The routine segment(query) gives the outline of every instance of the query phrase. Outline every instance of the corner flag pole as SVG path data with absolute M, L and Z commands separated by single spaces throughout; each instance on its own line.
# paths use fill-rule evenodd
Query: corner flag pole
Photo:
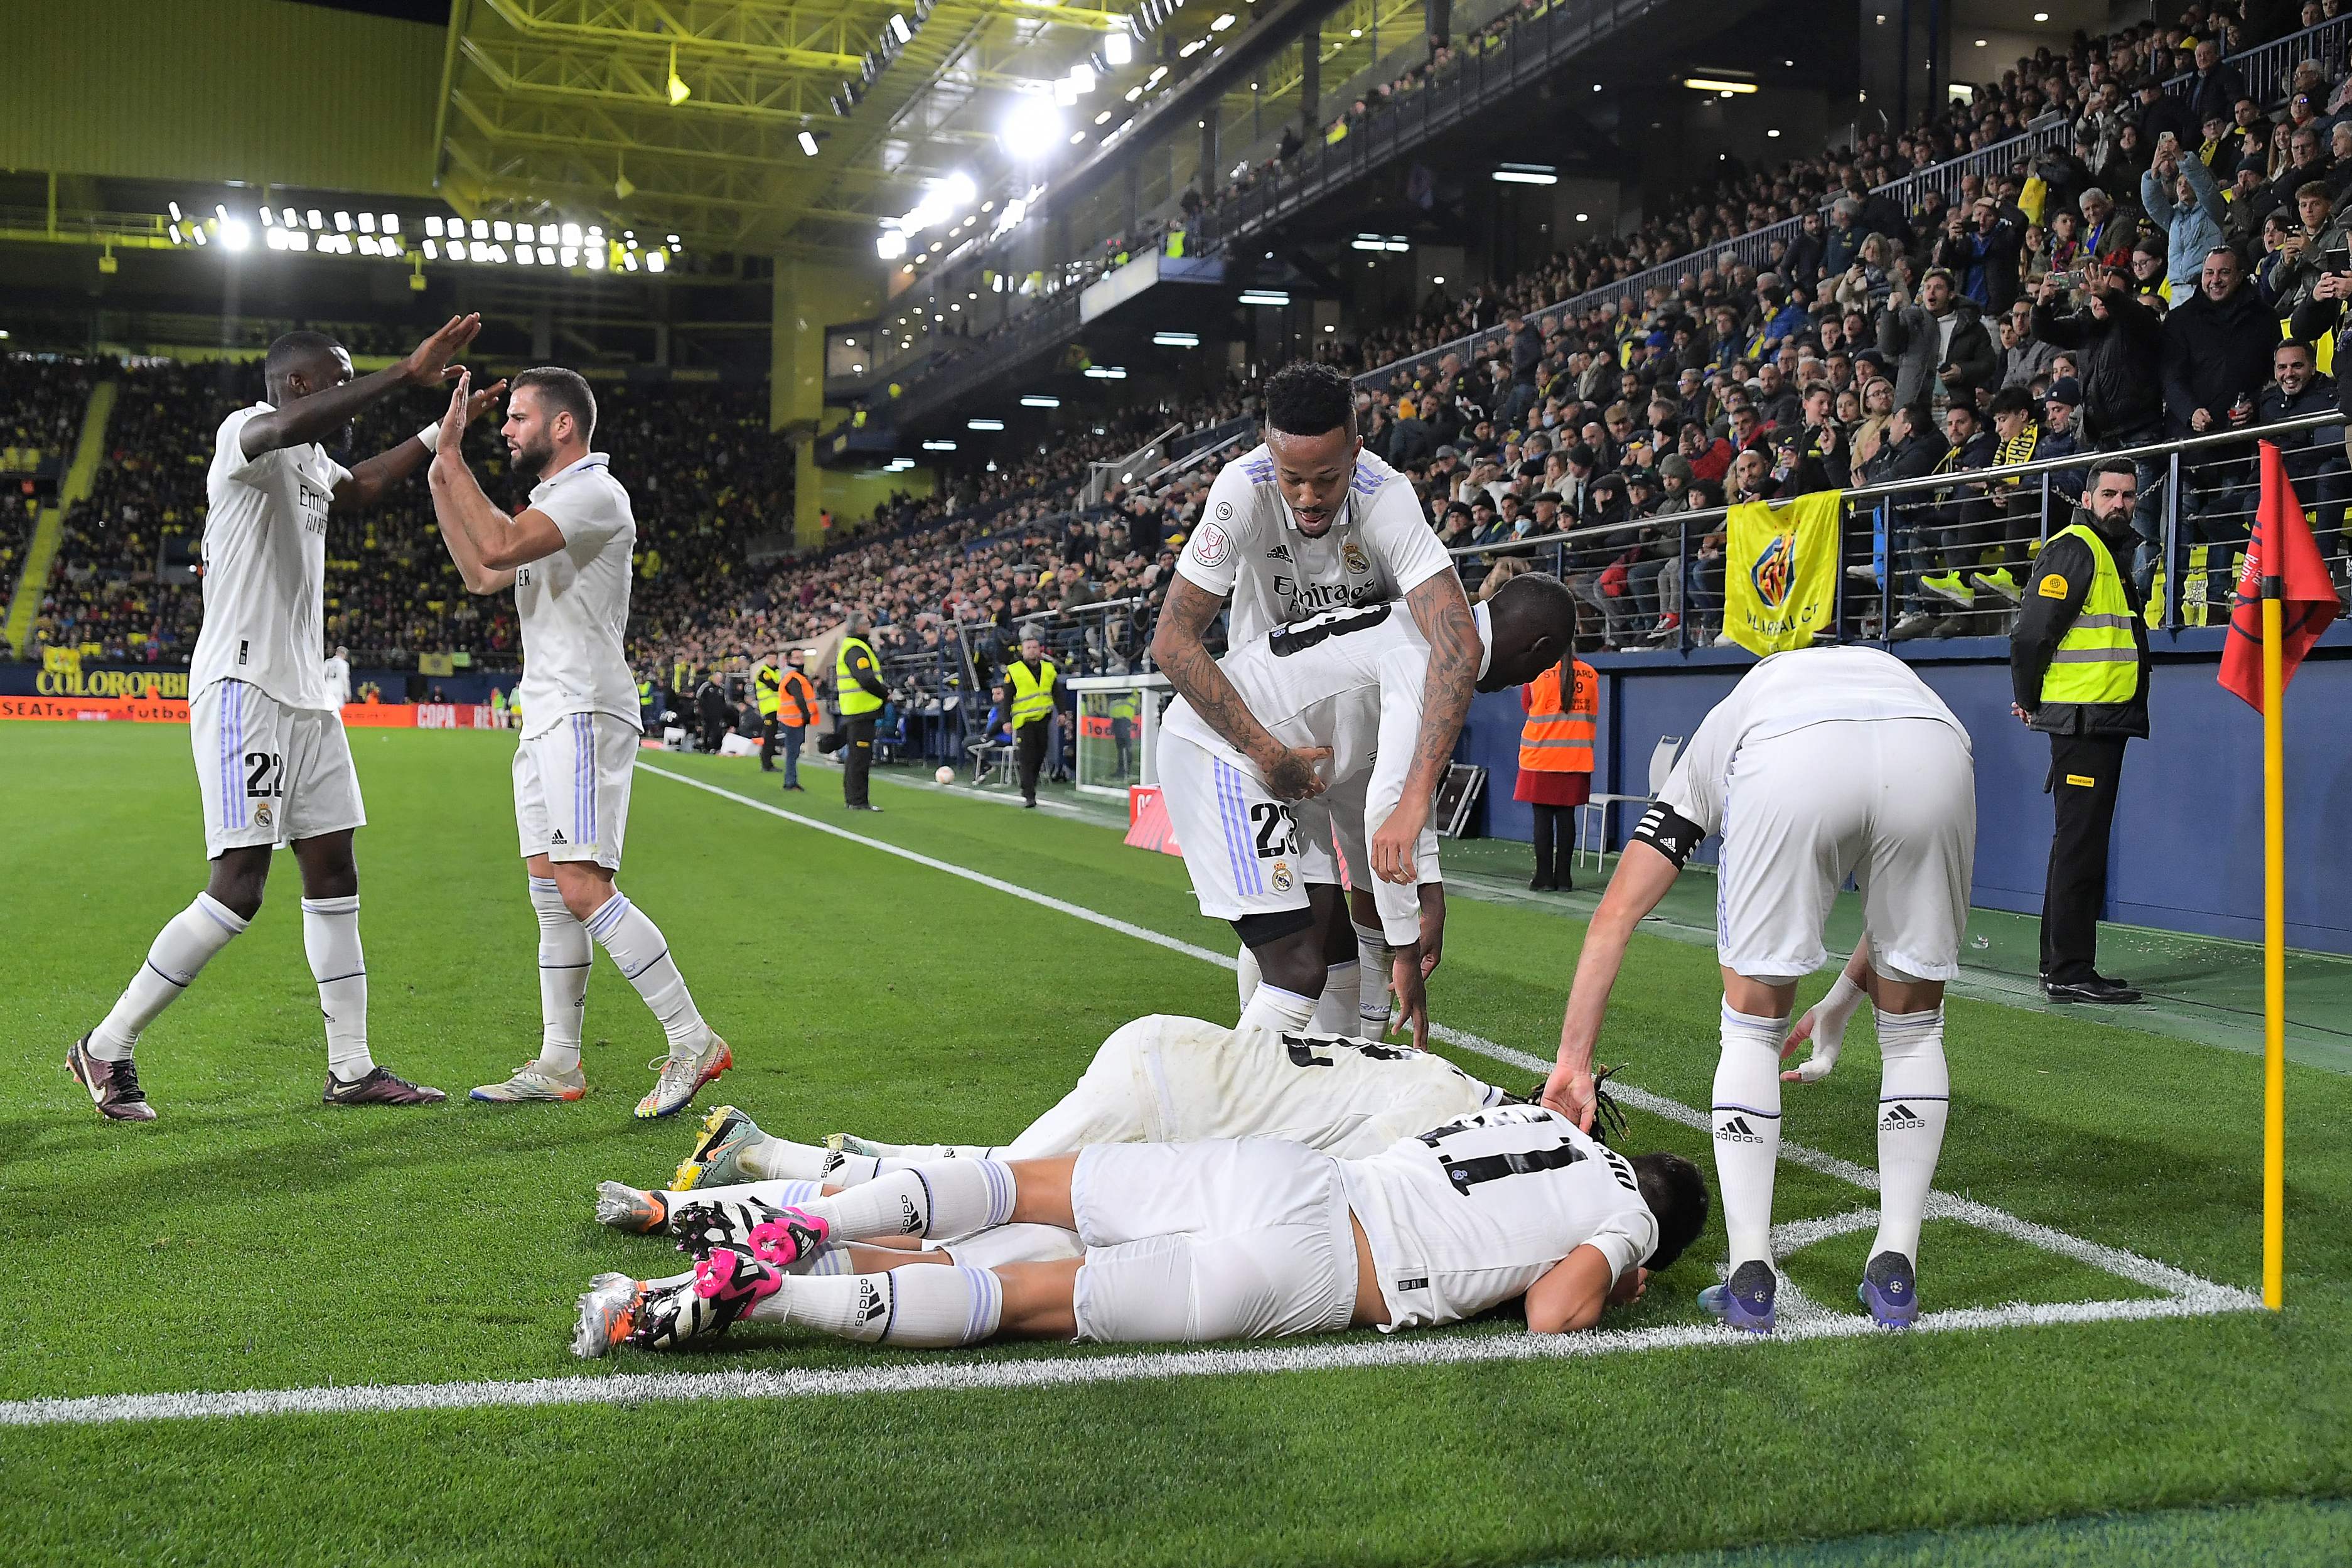
M 2284 640 L 2281 575 L 2274 570 L 2262 579 L 2264 808 L 2264 942 L 2265 999 L 2264 1077 L 2263 1300 L 2268 1310 L 2282 1310 L 2284 1276 L 2284 909 L 2283 700 Z M 2274 553 L 2265 564 L 2279 565 Z

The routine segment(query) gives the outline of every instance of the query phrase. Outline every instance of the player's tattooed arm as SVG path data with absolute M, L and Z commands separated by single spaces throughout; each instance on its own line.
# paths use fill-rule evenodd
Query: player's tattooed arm
M 395 392 L 413 387 L 440 387 L 453 374 L 452 363 L 480 331 L 478 314 L 454 317 L 398 363 L 374 374 L 314 388 L 302 382 L 297 371 L 292 388 L 299 394 L 286 400 L 283 405 L 255 416 L 242 426 L 238 441 L 248 459 L 268 451 L 299 446 L 324 439 L 349 424 L 358 414 Z M 345 374 L 349 374 L 348 359 L 338 351 Z
M 383 452 L 352 468 L 349 479 L 336 487 L 332 500 L 336 508 L 368 507 L 376 504 L 386 492 L 429 461 L 432 454 L 419 438 L 413 436 Z M 467 405 L 466 420 L 469 424 L 495 406 L 508 384 L 503 379 L 488 389 L 471 394 Z
M 1421 723 L 1412 763 L 1400 804 L 1370 840 L 1370 851 L 1375 873 L 1391 882 L 1409 883 L 1415 879 L 1414 849 L 1434 795 L 1447 770 L 1476 684 L 1481 659 L 1481 645 L 1475 620 L 1456 574 L 1444 570 L 1425 580 L 1409 593 L 1405 602 L 1430 648 Z
M 1179 574 L 1175 576 L 1153 636 L 1151 653 L 1156 665 L 1204 722 L 1256 765 L 1270 793 L 1284 800 L 1305 800 L 1321 793 L 1326 784 L 1315 772 L 1315 764 L 1330 754 L 1328 748 L 1294 749 L 1282 744 L 1250 710 L 1234 685 L 1208 653 L 1202 637 L 1226 601 Z

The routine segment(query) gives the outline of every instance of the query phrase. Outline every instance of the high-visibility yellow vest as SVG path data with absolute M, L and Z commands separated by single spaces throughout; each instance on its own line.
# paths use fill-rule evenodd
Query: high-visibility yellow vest
M 650 705 L 652 700 L 653 686 L 649 680 L 640 679 L 636 684 L 636 689 L 641 708 Z
M 1033 674 L 1026 663 L 1017 658 L 1008 665 L 1007 682 L 1013 700 L 1012 711 L 1013 724 L 1017 728 L 1050 718 L 1053 710 L 1053 689 L 1057 678 L 1057 668 L 1051 659 L 1041 659 L 1038 670 Z
M 779 703 L 780 675 L 772 666 L 764 662 L 756 668 L 753 676 L 753 685 L 758 710 L 762 718 L 771 718 L 776 714 Z
M 2043 702 L 2120 704 L 2131 701 L 2139 689 L 2139 657 L 2133 628 L 2133 610 L 2108 546 L 2095 531 L 2078 521 L 2052 538 L 2078 537 L 2089 545 L 2095 565 L 2094 576 L 2077 616 L 2061 639 L 2041 684 Z
M 1597 674 L 1582 660 L 1574 661 L 1573 691 L 1562 693 L 1561 667 L 1556 664 L 1526 686 L 1526 713 L 1519 752 L 1519 767 L 1526 772 L 1593 772 L 1593 742 L 1597 711 Z
M 878 679 L 878 664 L 869 645 L 860 638 L 845 636 L 837 654 L 835 677 L 836 704 L 843 718 L 854 718 L 877 710 L 883 706 L 883 699 L 863 689 L 852 671 L 851 657 L 853 650 L 863 652 L 868 662 L 874 666 Z

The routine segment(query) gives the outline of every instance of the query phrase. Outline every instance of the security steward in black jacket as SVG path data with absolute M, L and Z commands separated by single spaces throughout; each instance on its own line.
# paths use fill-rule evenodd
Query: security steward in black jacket
M 2051 738 L 2052 763 L 2046 788 L 2053 795 L 2055 816 L 2041 930 L 2041 963 L 2044 993 L 2054 1002 L 2118 1004 L 2140 1001 L 2140 992 L 2099 974 L 2095 963 L 2097 921 L 2105 900 L 2111 828 L 2126 740 L 2148 736 L 2149 657 L 2143 599 L 2128 565 L 2138 484 L 2132 461 L 2116 457 L 2095 462 L 2087 472 L 2084 507 L 2041 549 L 2012 637 L 2013 713 Z

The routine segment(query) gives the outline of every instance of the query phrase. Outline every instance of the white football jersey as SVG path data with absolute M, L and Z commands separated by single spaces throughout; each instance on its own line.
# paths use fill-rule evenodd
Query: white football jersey
M 609 471 L 609 456 L 593 452 L 536 485 L 529 506 L 551 519 L 565 540 L 564 549 L 517 569 L 514 591 L 523 646 L 524 671 L 514 696 L 525 739 L 543 733 L 572 713 L 603 713 L 641 730 L 641 710 L 625 648 L 636 533 L 629 495 Z
M 315 442 L 246 457 L 241 445 L 242 429 L 256 415 L 275 410 L 262 402 L 231 414 L 220 426 L 207 479 L 208 507 L 202 541 L 204 617 L 192 661 L 190 696 L 220 680 L 247 681 L 287 707 L 322 710 L 336 705 L 327 687 L 323 660 L 323 571 L 325 530 L 335 488 L 352 476 Z
M 1364 820 L 1372 828 L 1397 802 L 1411 767 L 1423 712 L 1430 650 L 1408 612 L 1399 604 L 1382 602 L 1358 608 L 1332 610 L 1272 631 L 1229 652 L 1218 664 L 1252 713 L 1276 738 L 1293 747 L 1330 747 L 1334 755 L 1320 770 L 1331 790 L 1369 778 Z M 1232 753 L 1227 742 L 1180 697 L 1164 711 L 1161 727 L 1218 754 Z M 1486 605 L 1473 611 L 1482 643 L 1481 676 L 1492 651 Z
M 1631 1163 L 1582 1132 L 1567 1118 L 1536 1105 L 1512 1105 L 1479 1111 L 1400 1140 L 1377 1155 L 1341 1160 L 1341 1172 L 1351 1208 L 1364 1229 L 1395 1329 L 1465 1320 L 1521 1294 L 1579 1247 L 1616 1237 L 1616 1250 L 1637 1264 L 1650 1257 L 1659 1239 L 1658 1225 L 1641 1197 Z
M 1372 452 L 1360 452 L 1339 514 L 1321 537 L 1310 539 L 1299 531 L 1276 481 L 1274 458 L 1263 443 L 1219 472 L 1175 568 L 1181 575 L 1215 595 L 1229 596 L 1228 645 L 1240 647 L 1286 624 L 1328 610 L 1399 599 L 1453 563 L 1425 518 L 1410 482 Z
M 1968 746 L 1967 729 L 1905 662 L 1882 650 L 1859 646 L 1794 649 L 1770 656 L 1753 668 L 1700 724 L 1658 798 L 1664 805 L 1712 835 L 1721 831 L 1734 760 L 1743 746 L 1822 723 L 1926 718 L 1948 725 Z
M 1124 1026 L 1105 1047 L 1125 1047 L 1132 1062 L 1146 1141 L 1159 1143 L 1265 1136 L 1299 1142 L 1345 1158 L 1373 1154 L 1412 1132 L 1504 1103 L 1506 1094 L 1433 1053 L 1343 1037 L 1234 1030 L 1191 1017 L 1155 1015 Z

